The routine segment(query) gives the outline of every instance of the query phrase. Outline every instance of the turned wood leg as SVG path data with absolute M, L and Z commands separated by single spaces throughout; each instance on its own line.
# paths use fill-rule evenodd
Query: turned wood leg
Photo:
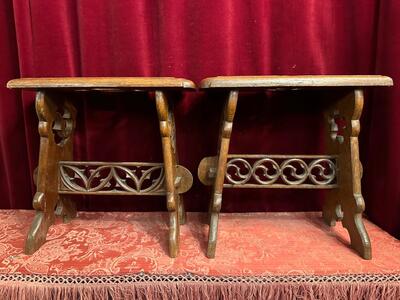
M 50 225 L 54 223 L 55 215 L 55 210 L 57 203 L 65 208 L 61 211 L 63 216 L 73 217 L 75 213 L 74 206 L 58 195 L 58 183 L 59 177 L 58 164 L 60 160 L 72 159 L 72 134 L 74 130 L 76 113 L 72 105 L 67 101 L 62 100 L 59 95 L 38 91 L 36 97 L 36 111 L 39 119 L 40 151 L 36 182 L 37 190 L 33 199 L 33 206 L 36 211 L 36 215 L 28 233 L 25 245 L 24 253 L 29 254 L 34 253 L 45 242 L 48 229 Z
M 162 142 L 164 164 L 165 180 L 165 186 L 167 197 L 167 208 L 169 212 L 169 253 L 170 257 L 176 257 L 179 251 L 179 233 L 180 229 L 179 212 L 180 200 L 175 188 L 176 172 L 176 160 L 173 147 L 175 142 L 174 141 L 175 136 L 172 123 L 172 113 L 169 107 L 165 93 L 161 91 L 156 91 L 156 104 L 160 127 Z
M 230 91 L 229 97 L 226 101 L 222 117 L 222 120 L 220 130 L 217 160 L 217 167 L 213 190 L 209 208 L 209 233 L 207 253 L 207 257 L 214 258 L 215 256 L 217 237 L 219 213 L 221 209 L 223 185 L 225 177 L 228 151 L 229 149 L 230 138 L 232 130 L 233 121 L 236 109 L 238 97 L 238 91 Z
M 363 94 L 362 90 L 355 90 L 337 102 L 334 109 L 332 119 L 335 123 L 332 127 L 332 139 L 336 144 L 338 156 L 338 188 L 336 192 L 331 191 L 330 199 L 328 197 L 328 204 L 324 211 L 325 220 L 329 221 L 342 219 L 342 224 L 348 231 L 350 236 L 352 248 L 356 250 L 364 259 L 371 259 L 371 245 L 369 237 L 362 220 L 362 216 L 365 206 L 361 191 L 361 185 L 362 167 L 359 158 L 359 150 L 358 137 L 360 130 L 360 118 L 363 106 Z

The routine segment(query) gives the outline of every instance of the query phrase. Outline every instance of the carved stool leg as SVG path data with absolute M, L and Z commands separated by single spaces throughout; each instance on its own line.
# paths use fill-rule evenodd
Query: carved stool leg
M 158 115 L 162 140 L 165 176 L 165 185 L 167 196 L 167 208 L 169 212 L 169 251 L 170 257 L 176 257 L 179 249 L 179 228 L 180 224 L 179 217 L 179 198 L 175 188 L 176 170 L 176 164 L 173 146 L 175 134 L 173 132 L 173 127 L 171 118 L 172 114 L 171 110 L 170 110 L 166 96 L 162 91 L 156 91 L 156 104 Z
M 173 165 L 178 165 L 179 164 L 179 160 L 178 155 L 176 148 L 176 133 L 175 120 L 174 115 L 172 111 L 172 107 L 171 103 L 169 103 L 170 110 L 169 117 L 170 115 L 171 133 L 171 138 Z M 186 213 L 185 209 L 183 196 L 177 193 L 176 195 L 177 199 L 178 207 L 179 221 L 181 225 L 185 224 L 186 222 Z
M 332 191 L 328 191 L 323 208 L 323 217 L 324 221 L 327 225 L 332 227 L 336 225 L 336 221 L 341 221 L 343 218 L 343 214 L 342 209 L 337 199 L 338 199 L 339 195 L 336 190 L 330 190 Z
M 63 118 L 65 122 L 65 126 L 69 129 L 58 131 L 60 135 L 65 135 L 61 137 L 66 139 L 63 142 L 63 151 L 62 156 L 60 160 L 71 161 L 73 160 L 73 136 L 75 128 L 76 122 L 76 109 L 69 100 L 65 100 L 63 104 L 64 114 Z M 57 205 L 56 211 L 56 215 L 63 217 L 63 222 L 68 222 L 72 219 L 75 218 L 77 213 L 76 208 L 76 204 L 71 200 L 69 196 L 65 195 L 59 195 L 59 201 Z
M 324 215 L 328 216 L 339 204 L 343 215 L 342 225 L 348 230 L 351 241 L 351 246 L 365 259 L 371 259 L 371 245 L 369 237 L 362 220 L 362 214 L 365 208 L 365 204 L 361 192 L 361 183 L 362 169 L 359 157 L 359 150 L 358 137 L 360 130 L 360 118 L 363 106 L 363 94 L 362 90 L 354 90 L 345 97 L 337 102 L 334 113 L 336 118 L 342 118 L 346 125 L 335 124 L 339 127 L 333 131 L 333 136 L 338 148 L 338 165 L 339 169 L 338 180 L 339 187 L 335 195 L 339 202 L 334 202 L 331 198 L 332 208 L 324 210 Z
M 68 196 L 64 195 L 59 195 L 60 200 L 57 205 L 55 213 L 57 216 L 61 216 L 63 218 L 63 222 L 66 223 L 70 222 L 72 219 L 76 217 L 77 213 L 76 204 Z
M 27 236 L 24 250 L 26 254 L 32 254 L 45 242 L 48 229 L 50 225 L 54 223 L 56 204 L 64 200 L 58 196 L 58 164 L 60 160 L 67 159 L 72 157 L 72 135 L 75 123 L 75 110 L 71 104 L 58 99 L 57 95 L 52 94 L 39 91 L 36 96 L 36 109 L 39 120 L 40 148 L 38 171 L 36 181 L 37 190 L 33 200 L 33 206 L 36 211 L 36 215 Z M 70 204 L 68 211 L 64 209 L 64 214 L 73 217 L 74 211 Z
M 324 202 L 323 209 L 323 217 L 324 221 L 327 225 L 332 227 L 335 226 L 337 221 L 342 221 L 343 215 L 339 201 L 339 194 L 338 189 L 332 189 L 327 191 L 326 192 L 326 198 Z M 337 138 L 338 124 L 335 123 L 335 117 L 336 107 L 330 107 L 324 112 L 325 124 L 325 128 L 324 132 L 330 134 L 325 134 L 325 140 L 326 154 L 335 155 L 339 153 L 339 150 Z
M 212 197 L 209 208 L 209 233 L 207 253 L 207 257 L 214 258 L 215 256 L 217 237 L 219 212 L 221 208 L 222 200 L 223 183 L 225 178 L 227 158 L 229 148 L 230 138 L 232 130 L 233 121 L 236 109 L 238 97 L 238 91 L 231 91 L 225 105 L 223 113 L 219 139 L 219 146 L 217 157 L 218 157 L 216 175 L 213 188 Z

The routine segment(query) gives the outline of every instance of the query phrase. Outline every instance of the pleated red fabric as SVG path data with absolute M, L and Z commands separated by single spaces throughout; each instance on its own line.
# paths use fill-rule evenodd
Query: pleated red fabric
M 20 93 L 5 89 L 8 79 L 19 77 L 59 76 L 172 76 L 189 78 L 197 83 L 203 78 L 216 75 L 307 74 L 379 74 L 392 76 L 395 82 L 400 79 L 398 54 L 400 50 L 400 4 L 395 0 L 366 0 L 361 4 L 357 0 L 241 1 L 126 0 L 118 1 L 96 0 L 77 1 L 24 0 L 0 2 L 0 143 L 1 147 L 0 168 L 0 208 L 30 208 L 34 187 L 30 176 L 38 161 L 39 143 L 33 93 Z M 122 95 L 111 101 L 106 95 L 75 104 L 79 112 L 74 156 L 79 160 L 134 161 L 161 161 L 162 154 L 154 103 L 142 97 Z M 364 194 L 370 219 L 396 236 L 400 236 L 400 222 L 396 215 L 400 208 L 400 163 L 396 155 L 400 149 L 399 98 L 400 89 L 380 89 L 368 94 L 361 132 L 361 157 L 364 163 Z M 249 94 L 240 100 L 232 138 L 232 153 L 317 153 L 321 151 L 318 106 L 309 103 L 307 94 L 296 102 L 279 97 L 267 97 L 263 94 Z M 197 93 L 185 95 L 176 105 L 177 140 L 181 163 L 195 173 L 202 156 L 215 155 L 222 95 L 212 96 Z M 321 194 L 311 191 L 234 190 L 225 192 L 222 211 L 290 211 L 319 209 Z M 86 198 L 79 202 L 80 209 L 90 210 L 165 210 L 165 201 L 163 197 Z M 206 210 L 210 191 L 195 180 L 193 188 L 186 196 L 188 210 Z

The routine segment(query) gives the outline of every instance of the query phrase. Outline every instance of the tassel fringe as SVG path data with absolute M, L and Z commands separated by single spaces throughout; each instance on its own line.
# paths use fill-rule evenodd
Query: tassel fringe
M 179 299 L 191 300 L 208 299 L 306 299 L 400 299 L 400 275 L 348 275 L 314 276 L 303 275 L 289 276 L 273 276 L 257 277 L 201 276 L 189 274 L 183 275 L 156 275 L 140 274 L 120 276 L 96 276 L 92 277 L 76 276 L 6 275 L 8 274 L 0 274 L 0 299 L 13 299 L 32 300 L 53 299 L 57 300 L 66 299 L 74 300 L 99 299 L 160 299 L 164 300 Z

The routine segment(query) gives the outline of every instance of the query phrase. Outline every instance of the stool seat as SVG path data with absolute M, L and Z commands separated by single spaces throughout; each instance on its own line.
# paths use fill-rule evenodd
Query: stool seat
M 201 81 L 200 88 L 204 89 L 215 88 L 233 88 L 237 89 L 248 88 L 291 88 L 326 87 L 353 87 L 376 86 L 392 86 L 393 82 L 390 77 L 378 75 L 303 75 L 299 76 L 220 76 L 207 78 Z
M 76 90 L 77 89 L 91 88 L 124 89 L 139 89 L 144 90 L 167 89 L 195 89 L 195 84 L 189 80 L 181 78 L 167 77 L 51 77 L 49 78 L 25 78 L 15 79 L 8 82 L 7 87 L 12 88 L 39 89 L 51 89 L 55 88 Z

